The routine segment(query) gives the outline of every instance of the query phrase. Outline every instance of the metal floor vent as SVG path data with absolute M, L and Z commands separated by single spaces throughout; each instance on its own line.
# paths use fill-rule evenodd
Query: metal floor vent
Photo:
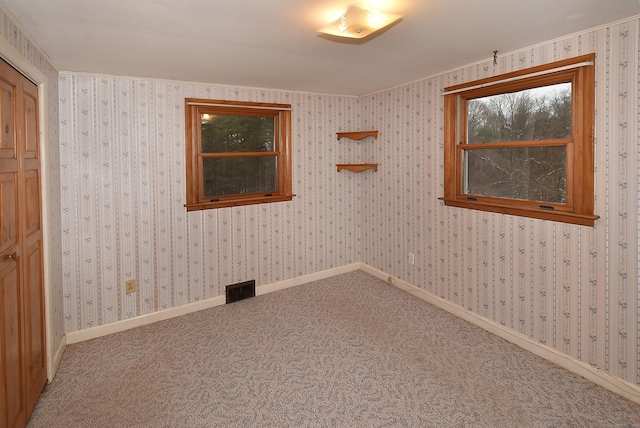
M 247 281 L 229 285 L 226 286 L 226 303 L 231 303 L 248 298 L 255 297 L 255 279 Z

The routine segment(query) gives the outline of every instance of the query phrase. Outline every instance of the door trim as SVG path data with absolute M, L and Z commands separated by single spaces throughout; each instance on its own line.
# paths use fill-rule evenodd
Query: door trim
M 41 198 L 43 245 L 44 297 L 45 301 L 45 336 L 47 373 L 48 383 L 53 380 L 63 354 L 65 345 L 64 336 L 58 339 L 60 343 L 56 343 L 56 338 L 53 337 L 52 318 L 52 295 L 51 288 L 53 283 L 50 265 L 51 250 L 50 245 L 50 196 L 48 190 L 49 186 L 48 147 L 47 131 L 48 127 L 48 80 L 46 75 L 33 64 L 19 51 L 4 38 L 0 36 L 0 57 L 38 86 L 38 95 L 40 152 L 41 182 Z M 42 52 L 33 42 L 31 43 Z M 15 23 L 15 19 L 8 15 Z

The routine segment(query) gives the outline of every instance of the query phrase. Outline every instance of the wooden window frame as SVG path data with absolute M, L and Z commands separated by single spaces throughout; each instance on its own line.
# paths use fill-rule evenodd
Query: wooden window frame
M 186 124 L 186 138 L 187 202 L 185 206 L 188 211 L 202 210 L 267 203 L 289 201 L 295 196 L 292 192 L 291 135 L 291 104 L 282 104 L 187 98 L 185 102 Z M 214 153 L 202 153 L 201 134 L 201 114 L 214 114 L 242 116 L 253 116 L 258 115 L 273 116 L 275 120 L 275 143 L 274 152 L 242 152 L 242 156 L 276 156 L 277 189 L 269 193 L 260 193 L 220 196 L 213 199 L 204 195 L 203 159 L 222 156 Z M 229 156 L 228 152 L 223 156 Z
M 588 226 L 594 226 L 599 216 L 594 215 L 594 173 L 593 134 L 595 91 L 595 53 L 573 58 L 445 88 L 444 93 L 444 197 L 440 198 L 446 206 L 450 206 Z M 466 144 L 467 100 L 566 82 L 572 82 L 572 129 L 571 138 L 560 140 Z M 464 171 L 463 158 L 465 150 L 484 148 L 540 147 L 538 146 L 565 146 L 567 157 L 567 200 L 565 204 L 541 202 L 467 194 L 463 192 L 463 177 Z

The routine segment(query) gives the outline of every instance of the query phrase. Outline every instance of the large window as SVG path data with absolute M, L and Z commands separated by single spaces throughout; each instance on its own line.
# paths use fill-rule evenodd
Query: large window
M 445 93 L 445 194 L 443 198 L 445 205 L 593 226 L 598 216 L 594 215 L 593 143 L 594 95 L 594 67 L 595 55 L 591 54 L 571 59 L 446 88 Z
M 292 197 L 290 137 L 291 131 L 291 105 L 196 99 L 186 99 L 187 177 L 187 211 L 282 201 L 290 201 Z

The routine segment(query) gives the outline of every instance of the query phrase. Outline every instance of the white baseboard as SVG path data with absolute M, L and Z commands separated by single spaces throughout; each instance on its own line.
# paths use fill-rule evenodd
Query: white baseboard
M 408 283 L 370 266 L 362 263 L 361 269 L 365 272 L 388 282 L 391 277 L 392 284 L 401 289 L 471 323 L 528 351 L 584 378 L 604 388 L 636 403 L 640 404 L 640 387 L 617 377 L 611 375 L 599 369 L 558 351 L 548 346 L 535 341 L 498 323 L 483 317 Z
M 225 296 L 218 296 L 213 298 L 203 300 L 160 311 L 123 320 L 111 323 L 72 332 L 66 334 L 68 344 L 72 344 L 96 338 L 142 326 L 184 315 L 201 310 L 210 308 L 221 305 L 225 303 Z
M 226 296 L 217 296 L 212 298 L 199 301 L 160 311 L 104 325 L 89 328 L 72 332 L 66 334 L 66 344 L 72 344 L 127 330 L 160 321 L 225 304 Z M 327 278 L 344 273 L 361 269 L 362 263 L 354 263 L 352 264 L 330 269 L 257 287 L 256 294 L 261 295 L 292 287 L 314 281 Z
M 65 350 L 67 345 L 67 340 L 66 335 L 63 335 L 61 340 L 55 353 L 53 357 L 48 359 L 47 376 L 49 384 L 52 382 L 54 378 L 63 356 Z
M 360 262 L 257 287 L 256 294 L 262 295 L 357 270 L 361 270 L 383 280 L 388 282 L 405 291 L 479 327 L 559 366 L 564 368 L 632 401 L 640 404 L 640 387 L 606 373 L 599 369 L 533 340 L 517 332 L 450 302 L 366 264 Z M 63 339 L 55 356 L 52 370 L 54 375 L 67 344 L 72 344 L 141 326 L 225 304 L 225 295 L 212 298 L 149 314 L 133 318 L 69 333 Z
M 324 279 L 341 274 L 362 269 L 363 264 L 358 262 L 347 265 L 297 277 L 258 287 L 256 291 L 257 296 L 277 291 L 311 282 Z

